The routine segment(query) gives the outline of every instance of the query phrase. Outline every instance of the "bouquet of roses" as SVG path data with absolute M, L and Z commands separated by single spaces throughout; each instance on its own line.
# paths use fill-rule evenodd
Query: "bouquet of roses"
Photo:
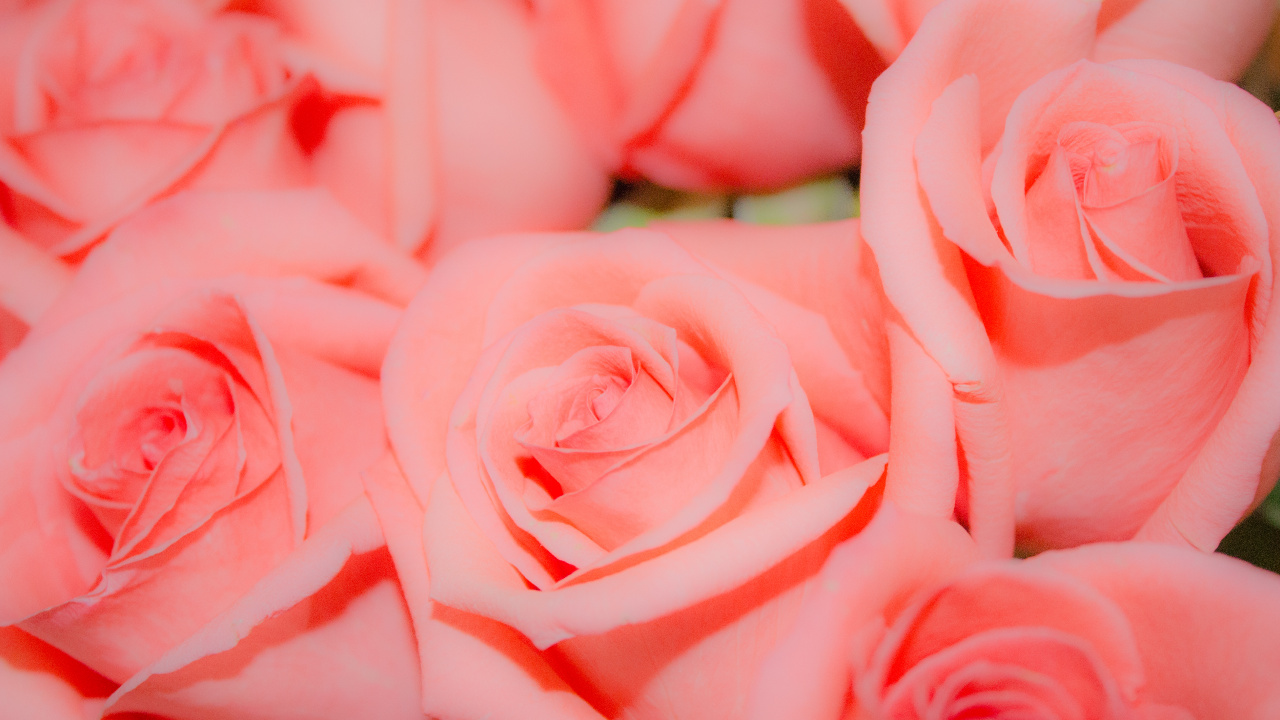
M 0 0 L 0 719 L 524 720 L 1179 719 L 1280 718 L 1280 575 L 1214 551 L 1243 518 L 1274 515 L 1280 433 L 1280 121 L 1235 79 L 1264 96 L 1280 83 L 1280 39 L 1262 49 L 1280 5 L 1258 0 Z

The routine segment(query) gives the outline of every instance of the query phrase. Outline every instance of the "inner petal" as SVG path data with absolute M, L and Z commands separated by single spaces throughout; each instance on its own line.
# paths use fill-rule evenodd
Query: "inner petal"
M 1059 146 L 1051 155 L 1044 169 L 1026 193 L 1026 218 L 1032 269 L 1040 276 L 1070 279 L 1092 280 L 1098 278 L 1085 243 L 1088 231 L 1076 200 L 1076 183 L 1068 152 Z
M 170 452 L 201 430 L 203 416 L 228 416 L 234 411 L 221 371 L 187 352 L 168 348 L 133 353 L 106 369 L 87 390 L 77 413 L 77 438 L 73 441 L 72 478 L 81 493 L 113 506 L 129 506 L 135 502 L 153 471 Z
M 1089 235 L 1084 241 L 1093 242 L 1104 268 L 1099 277 L 1143 281 L 1183 281 L 1203 277 L 1183 220 L 1174 178 L 1178 162 L 1176 134 L 1171 128 L 1152 122 L 1132 122 L 1111 126 L 1083 122 L 1066 124 L 1059 135 L 1059 144 L 1070 161 L 1082 215 L 1086 221 Z

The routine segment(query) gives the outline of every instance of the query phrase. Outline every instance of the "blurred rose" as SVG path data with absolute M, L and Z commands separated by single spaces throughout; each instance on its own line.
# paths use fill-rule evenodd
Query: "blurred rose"
M 810 719 L 885 718 L 944 720 L 979 717 L 1195 719 L 1199 718 L 1268 718 L 1280 710 L 1280 692 L 1272 679 L 1280 654 L 1268 617 L 1280 596 L 1280 578 L 1232 558 L 1159 544 L 1136 543 L 1095 545 L 1044 554 L 1031 560 L 973 564 L 957 575 L 956 565 L 939 562 L 939 550 L 950 545 L 936 527 L 934 552 L 919 552 L 926 525 L 898 517 L 839 548 L 825 571 L 823 590 L 807 599 L 805 619 L 769 659 L 754 691 L 750 718 L 761 720 L 791 713 Z M 897 551 L 898 563 L 884 562 L 884 554 Z M 961 551 L 964 542 L 951 537 L 950 547 Z
M 518 235 L 471 243 L 439 264 L 406 316 L 384 366 L 384 393 L 393 448 L 408 484 L 391 467 L 371 490 L 401 574 L 431 595 L 415 604 L 424 662 L 426 710 L 432 716 L 561 717 L 739 717 L 739 689 L 777 633 L 790 623 L 800 597 L 832 543 L 858 530 L 876 504 L 882 457 L 888 426 L 880 403 L 882 366 L 858 367 L 853 359 L 878 357 L 861 330 L 879 325 L 874 284 L 856 293 L 872 303 L 867 315 L 855 316 L 845 296 L 832 317 L 811 309 L 823 290 L 849 294 L 848 273 L 870 272 L 853 222 L 803 228 L 751 230 L 729 224 L 609 235 Z M 734 264 L 716 267 L 672 241 L 697 249 L 711 248 Z
M 1208 3 L 1179 0 L 1102 0 L 1097 17 L 1097 40 L 1092 58 L 1100 62 L 1129 58 L 1159 59 L 1186 65 L 1221 79 L 1233 79 L 1243 70 L 1261 45 L 1277 12 L 1277 4 L 1269 0 L 1224 0 Z M 943 0 L 839 0 L 854 17 L 872 43 L 890 60 L 896 59 L 931 9 Z
M 1 365 L 0 481 L 0 571 L 9 581 L 0 591 L 0 623 L 15 624 L 120 684 L 107 703 L 110 711 L 146 711 L 183 719 L 231 713 L 239 717 L 418 717 L 418 691 L 411 628 L 377 522 L 363 493 L 359 474 L 387 450 L 377 384 L 378 365 L 401 311 L 367 294 L 315 281 L 329 277 L 392 298 L 412 293 L 413 268 L 398 269 L 393 255 L 320 192 L 271 194 L 188 193 L 158 204 L 122 226 L 94 252 L 70 286 Z M 209 273 L 236 272 L 258 274 L 205 281 Z M 292 270 L 312 277 L 263 278 Z
M 641 3 L 612 0 L 540 0 L 535 3 L 540 68 L 560 98 L 597 145 L 602 156 L 611 158 L 625 174 L 640 174 L 665 186 L 696 190 L 775 187 L 857 163 L 866 93 L 885 63 L 836 0 L 669 0 Z
M 0 129 L 6 141 L 0 149 L 0 181 L 5 189 L 1 211 L 6 221 L 29 238 L 62 256 L 75 255 L 120 221 L 155 198 L 182 188 L 253 188 L 295 185 L 308 182 L 308 170 L 289 125 L 290 104 L 303 94 L 298 77 L 289 74 L 279 53 L 277 28 L 267 20 L 239 13 L 207 13 L 195 4 L 142 0 L 82 0 L 34 4 L 3 23 L 4 50 L 0 55 Z
M 355 4 L 341 0 L 258 0 L 247 7 L 279 20 L 290 40 L 295 62 L 315 73 L 330 92 L 330 118 L 314 121 L 323 125 L 322 141 L 314 153 L 315 175 L 366 223 L 402 248 L 431 261 L 464 239 L 502 232 L 583 228 L 608 200 L 609 169 L 580 136 L 534 68 L 533 12 L 525 3 L 508 0 L 478 0 L 470 2 L 421 2 L 417 0 L 375 0 Z
M 960 441 L 970 520 L 977 535 L 1005 548 L 1016 520 L 1019 540 L 1039 548 L 1140 536 L 1180 541 L 1210 550 L 1273 482 L 1280 467 L 1267 451 L 1280 424 L 1280 304 L 1272 302 L 1280 222 L 1280 130 L 1270 110 L 1237 87 L 1159 60 L 1094 63 L 1097 4 L 1060 1 L 959 0 L 939 6 L 871 94 L 862 193 L 865 233 L 874 250 L 899 327 L 889 331 L 899 357 L 928 354 L 911 386 L 939 390 L 895 397 L 895 427 L 913 428 L 912 437 L 894 437 L 904 463 Z M 914 477 L 954 478 L 959 470 L 953 458 L 930 473 L 913 470 Z

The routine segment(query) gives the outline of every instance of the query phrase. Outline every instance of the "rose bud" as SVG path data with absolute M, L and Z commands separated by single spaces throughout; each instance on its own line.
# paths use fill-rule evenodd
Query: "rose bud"
M 821 590 L 805 600 L 804 619 L 768 659 L 752 691 L 750 720 L 763 720 L 788 714 L 813 720 L 900 718 L 907 720 L 959 720 L 972 717 L 1163 719 L 1271 717 L 1280 707 L 1280 690 L 1272 679 L 1280 661 L 1276 634 L 1268 618 L 1280 597 L 1280 577 L 1233 558 L 1155 543 L 1100 544 L 1046 553 L 1029 560 L 974 563 L 959 571 L 966 538 L 949 537 L 917 519 L 898 516 L 877 529 L 876 524 L 832 554 Z M 927 534 L 936 542 L 926 552 L 920 540 Z
M 372 295 L 394 298 L 407 293 L 396 284 L 414 276 L 413 264 L 383 246 L 321 191 L 268 194 L 189 193 L 155 204 L 120 227 L 92 254 L 67 290 L 0 365 L 0 528 L 0 624 L 16 626 L 70 655 L 118 685 L 106 702 L 106 712 L 146 712 L 177 719 L 226 716 L 287 718 L 421 717 L 417 663 L 409 617 L 379 526 L 363 491 L 361 473 L 387 451 L 377 379 L 379 363 L 402 311 Z M 239 273 L 210 281 L 208 273 Z
M 948 498 L 957 478 L 967 487 L 958 510 L 992 553 L 1008 552 L 1015 525 L 1018 541 L 1033 549 L 1135 537 L 1175 541 L 1210 550 L 1275 482 L 1280 458 L 1269 451 L 1280 422 L 1280 306 L 1272 299 L 1280 243 L 1280 129 L 1270 110 L 1239 88 L 1162 60 L 1095 62 L 1099 4 L 1062 1 L 957 0 L 938 6 L 872 92 L 862 181 L 863 230 L 879 264 L 892 319 L 889 335 L 895 359 L 895 402 L 889 487 L 900 470 L 904 503 L 927 505 Z
M 438 717 L 739 717 L 743 707 L 739 693 L 765 649 L 790 621 L 831 544 L 857 531 L 877 506 L 887 426 L 881 398 L 888 398 L 883 358 L 863 332 L 879 326 L 876 286 L 850 292 L 847 275 L 871 271 L 853 221 L 800 228 L 743 229 L 729 223 L 659 232 L 632 230 L 610 235 L 519 235 L 472 242 L 440 262 L 408 311 L 383 367 L 384 395 L 395 460 L 374 477 L 369 489 L 407 589 L 422 649 L 425 712 Z M 853 300 L 869 302 L 866 316 L 849 312 Z

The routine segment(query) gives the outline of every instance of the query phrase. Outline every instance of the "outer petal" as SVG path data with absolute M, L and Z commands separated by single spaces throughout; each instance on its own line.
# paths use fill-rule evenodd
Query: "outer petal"
M 1280 264 L 1280 209 L 1274 199 L 1280 197 L 1280 142 L 1276 141 L 1279 129 L 1270 111 L 1238 88 L 1211 80 L 1195 72 L 1156 62 L 1128 61 L 1123 64 L 1163 77 L 1199 98 L 1217 114 L 1237 149 L 1261 202 L 1269 235 L 1269 256 L 1264 254 L 1249 306 L 1252 317 L 1250 366 L 1230 407 L 1176 487 L 1142 529 L 1140 538 L 1187 543 L 1205 550 L 1212 549 L 1256 500 L 1265 495 L 1280 474 L 1280 418 L 1274 399 L 1280 390 L 1280 306 L 1274 299 L 1275 273 Z
M 657 222 L 648 227 L 670 235 L 677 243 L 721 272 L 741 290 L 786 339 L 794 316 L 773 313 L 779 302 L 766 296 L 772 295 L 819 315 L 851 364 L 864 378 L 865 386 L 881 407 L 889 405 L 887 347 L 882 327 L 883 303 L 876 263 L 862 237 L 857 219 L 801 226 L 766 226 L 731 221 Z M 793 351 L 793 362 L 805 363 L 805 353 Z M 811 403 L 821 403 L 815 392 L 810 391 Z
M 61 262 L 48 256 L 5 225 L 0 225 L 0 254 L 5 258 L 0 270 L 0 306 L 26 325 L 31 325 L 53 304 L 71 279 L 71 271 Z
M 112 695 L 107 708 L 114 711 L 136 710 L 195 719 L 227 717 L 228 712 L 243 718 L 349 718 L 368 713 L 378 718 L 420 718 L 420 692 L 415 670 L 416 658 L 409 618 L 371 507 L 362 497 L 287 558 L 234 606 L 126 682 Z M 305 682 L 282 682 L 281 667 L 289 668 L 289 679 L 305 678 Z
M 1027 562 L 1073 575 L 1100 590 L 1127 615 L 1148 675 L 1143 697 L 1153 702 L 1184 707 L 1195 717 L 1265 718 L 1280 712 L 1280 690 L 1272 680 L 1275 668 L 1280 666 L 1280 647 L 1273 628 L 1266 620 L 1280 601 L 1280 583 L 1274 575 L 1231 558 L 1161 545 L 1126 543 L 1088 546 L 1072 550 L 1047 553 Z
M 925 203 L 915 165 L 917 139 L 929 118 L 934 100 L 958 78 L 972 73 L 981 91 L 981 105 L 975 122 L 984 152 L 997 142 L 1008 107 L 1019 92 L 1044 73 L 1091 53 L 1097 5 L 1090 3 L 1037 3 L 963 0 L 947 4 L 930 14 L 900 58 L 875 83 L 869 100 L 862 182 L 862 234 L 875 254 L 887 299 L 901 317 L 908 335 L 902 347 L 917 343 L 940 367 L 959 397 L 956 432 L 966 456 L 976 460 L 975 469 L 1002 468 L 1001 422 L 993 404 L 1000 396 L 993 355 L 970 291 L 959 250 L 946 239 Z M 985 488 L 993 493 L 974 508 L 992 514 L 991 530 L 978 529 L 983 543 L 995 556 L 1009 551 L 1013 485 L 1005 472 Z M 946 473 L 905 474 L 912 484 L 940 483 L 934 490 L 918 486 L 910 494 L 929 501 L 927 513 L 955 490 Z M 1017 38 L 1028 27 L 1042 28 L 1045 35 L 1032 45 Z M 1023 49 L 1016 60 L 988 49 L 1006 43 Z M 934 436 L 948 444 L 953 432 L 932 424 Z M 927 417 L 940 419 L 935 404 Z M 897 484 L 890 478 L 891 498 Z
M 410 608 L 421 661 L 424 712 L 439 717 L 479 717 L 487 714 L 495 719 L 600 720 L 600 716 L 575 694 L 526 640 L 512 629 L 493 621 L 434 604 L 429 598 L 429 582 L 422 538 L 423 511 L 392 457 L 388 457 L 365 475 L 367 488 L 376 510 Z
M 84 263 L 77 273 L 75 298 L 65 298 L 50 317 L 50 322 L 58 322 L 157 279 L 210 278 L 237 273 L 270 276 L 300 275 L 337 285 L 349 286 L 398 305 L 405 305 L 425 279 L 425 273 L 414 262 L 392 250 L 361 225 L 323 190 L 287 190 L 266 192 L 188 192 L 148 207 L 110 234 L 108 241 Z
M 5 699 L 5 705 L 0 710 L 0 718 L 7 720 L 25 720 L 32 717 L 47 720 L 83 720 L 100 716 L 106 698 L 113 689 L 113 685 L 67 656 L 16 628 L 0 628 L 0 691 Z
M 1146 58 L 1164 60 L 1194 68 L 1221 80 L 1231 80 L 1242 72 L 1265 38 L 1277 11 L 1276 4 L 1266 0 L 1227 0 L 1210 4 L 1181 2 L 1177 0 L 1147 0 L 1126 3 L 1113 1 L 1104 3 L 1094 59 L 1102 62 L 1125 58 Z M 1124 13 L 1116 12 L 1125 5 L 1130 5 Z
M 767 658 L 753 686 L 748 704 L 747 720 L 763 720 L 791 716 L 822 720 L 835 720 L 844 716 L 853 666 L 871 648 L 859 646 L 859 637 L 866 639 L 891 608 L 901 606 L 918 588 L 942 581 L 976 556 L 976 548 L 964 530 L 952 521 L 909 514 L 887 500 L 866 529 L 837 548 L 825 564 L 815 591 L 805 600 L 794 628 Z
M 465 238 L 515 231 L 572 229 L 585 226 L 605 202 L 608 190 L 607 171 L 582 139 L 536 75 L 532 60 L 533 48 L 523 7 L 498 0 L 473 3 L 435 2 L 435 109 L 438 218 L 427 257 L 432 260 Z
M 1084 2 L 1024 2 L 960 0 L 931 13 L 902 57 L 875 82 L 869 103 L 862 185 L 862 231 L 879 264 L 886 295 L 954 383 L 980 383 L 985 377 L 984 369 L 990 362 L 983 328 L 973 308 L 957 251 L 940 235 L 919 192 L 914 160 L 916 139 L 930 113 L 933 102 L 957 77 L 975 74 L 982 94 L 979 128 L 984 154 L 998 139 L 1008 107 L 1020 91 L 1045 73 L 1091 54 L 1097 4 Z M 987 49 L 1004 41 L 1024 49 L 1016 59 Z M 1033 44 L 1018 40 L 1029 26 L 1046 32 Z
M 590 576 L 551 591 L 530 590 L 475 526 L 449 483 L 437 483 L 427 508 L 426 537 L 429 566 L 435 567 L 432 594 L 439 602 L 494 618 L 516 627 L 542 648 L 569 637 L 606 632 L 622 624 L 651 620 L 738 587 L 823 535 L 852 511 L 879 476 L 882 460 L 873 459 L 798 489 L 781 499 L 743 515 L 701 537 L 698 542 L 677 547 L 599 577 Z
M 691 188 L 742 187 L 771 187 L 854 163 L 859 155 L 863 101 L 882 61 L 849 20 L 829 1 L 787 2 L 729 0 L 721 7 L 702 59 L 681 94 L 673 96 L 674 105 L 650 132 L 632 139 L 628 164 L 663 185 Z M 814 52 L 829 49 L 834 77 L 829 76 Z M 723 123 L 726 112 L 736 119 L 734 123 Z

